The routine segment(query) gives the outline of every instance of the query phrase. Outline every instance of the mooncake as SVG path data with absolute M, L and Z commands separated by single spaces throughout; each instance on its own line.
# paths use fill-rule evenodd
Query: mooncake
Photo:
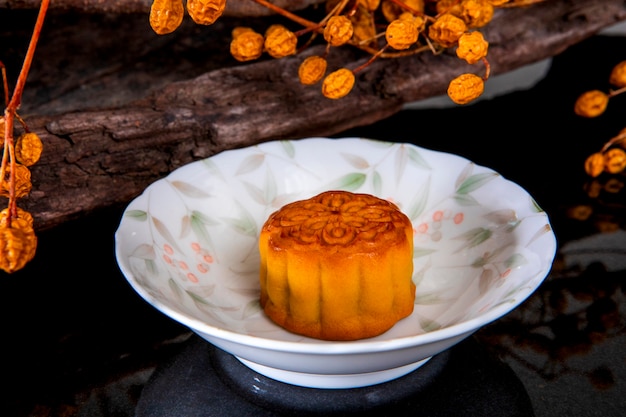
M 360 194 L 343 191 L 327 191 L 306 200 L 299 200 L 284 206 L 269 216 L 262 228 L 259 241 L 260 263 L 260 302 L 264 312 L 274 322 L 290 332 L 318 339 L 340 341 L 356 340 L 377 336 L 387 331 L 399 321 L 412 313 L 415 299 L 415 286 L 412 280 L 413 266 L 413 230 L 411 221 L 394 203 L 368 194 Z

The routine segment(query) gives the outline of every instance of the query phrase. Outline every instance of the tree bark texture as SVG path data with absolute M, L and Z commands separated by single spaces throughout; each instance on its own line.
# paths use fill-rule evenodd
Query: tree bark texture
M 445 93 L 449 81 L 463 72 L 484 73 L 483 64 L 467 65 L 452 53 L 437 55 L 428 52 L 397 59 L 379 59 L 358 74 L 354 91 L 340 100 L 330 100 L 322 96 L 318 87 L 302 86 L 297 79 L 297 68 L 305 55 L 323 52 L 324 46 L 315 46 L 298 55 L 278 60 L 263 60 L 245 65 L 231 62 L 226 58 L 204 58 L 218 62 L 213 68 L 180 61 L 180 71 L 174 66 L 165 66 L 157 88 L 138 88 L 146 94 L 123 96 L 118 105 L 98 107 L 99 97 L 105 103 L 107 95 L 124 94 L 115 88 L 121 86 L 118 79 L 111 89 L 104 83 L 99 94 L 71 111 L 56 113 L 49 109 L 39 112 L 37 107 L 29 107 L 21 113 L 31 129 L 40 135 L 45 145 L 43 157 L 32 169 L 33 192 L 17 204 L 34 214 L 37 229 L 46 229 L 101 208 L 127 204 L 149 184 L 185 164 L 227 150 L 279 139 L 334 135 L 353 127 L 367 125 L 400 111 L 405 104 Z M 504 73 L 558 54 L 567 48 L 591 36 L 601 29 L 626 19 L 626 3 L 622 0 L 553 0 L 530 7 L 500 10 L 490 24 L 482 30 L 490 45 L 488 57 L 493 75 Z M 64 77 L 52 76 L 42 55 L 53 61 L 59 58 L 37 50 L 35 59 L 38 64 L 33 85 L 27 84 L 27 90 L 32 91 L 31 101 L 44 105 L 40 96 L 57 91 L 49 85 L 64 84 Z M 349 47 L 334 48 L 329 56 L 329 69 L 340 67 L 354 68 L 370 59 L 367 54 Z M 184 55 L 186 39 L 181 34 L 203 36 L 193 31 L 156 39 L 178 57 Z M 104 69 L 80 68 L 87 76 L 111 77 L 121 69 L 112 64 Z M 116 50 L 127 48 L 141 50 L 133 41 L 128 41 Z M 86 32 L 82 38 L 87 42 L 95 40 Z M 58 47 L 59 41 L 51 32 L 50 37 Z M 136 43 L 145 44 L 147 37 L 142 37 Z M 125 71 L 125 75 L 132 78 L 133 72 Z M 142 70 L 138 64 L 132 70 Z

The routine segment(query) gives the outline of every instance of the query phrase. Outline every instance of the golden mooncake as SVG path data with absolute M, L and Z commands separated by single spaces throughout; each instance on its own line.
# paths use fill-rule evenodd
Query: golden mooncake
M 269 216 L 262 228 L 259 241 L 260 259 L 260 302 L 264 311 L 272 321 L 289 331 L 317 339 L 343 341 L 374 337 L 387 331 L 401 319 L 411 314 L 414 308 L 415 286 L 412 281 L 413 265 L 413 230 L 411 222 L 393 203 L 368 194 L 359 194 L 343 191 L 328 191 L 306 200 L 300 200 L 286 205 Z

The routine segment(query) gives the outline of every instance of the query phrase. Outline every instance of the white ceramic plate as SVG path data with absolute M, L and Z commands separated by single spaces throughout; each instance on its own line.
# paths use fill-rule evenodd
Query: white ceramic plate
M 410 144 L 384 142 L 358 138 L 333 139 L 311 138 L 292 141 L 280 141 L 224 152 L 181 168 L 151 185 L 127 207 L 116 234 L 116 256 L 121 269 L 131 286 L 150 304 L 262 374 L 290 384 L 322 388 L 344 388 L 370 385 L 391 380 L 414 370 L 433 355 L 443 351 L 518 306 L 539 286 L 550 270 L 557 246 L 548 218 L 527 192 L 497 173 L 458 156 L 424 149 Z M 372 194 L 395 202 L 414 224 L 414 277 L 416 296 L 414 313 L 381 336 L 352 342 L 328 342 L 295 335 L 272 323 L 259 308 L 258 257 L 258 233 L 269 214 L 291 201 L 305 199 L 332 188 Z

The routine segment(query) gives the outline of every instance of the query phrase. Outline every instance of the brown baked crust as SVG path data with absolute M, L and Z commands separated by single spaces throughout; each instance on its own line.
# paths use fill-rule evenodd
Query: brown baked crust
M 289 331 L 315 338 L 329 340 L 353 340 L 376 336 L 390 329 L 397 321 L 411 314 L 414 305 L 415 287 L 412 281 L 413 230 L 410 220 L 392 203 L 368 194 L 357 194 L 344 191 L 328 191 L 306 200 L 300 200 L 285 206 L 271 215 L 262 228 L 259 244 L 261 259 L 261 304 L 266 314 L 275 322 Z

